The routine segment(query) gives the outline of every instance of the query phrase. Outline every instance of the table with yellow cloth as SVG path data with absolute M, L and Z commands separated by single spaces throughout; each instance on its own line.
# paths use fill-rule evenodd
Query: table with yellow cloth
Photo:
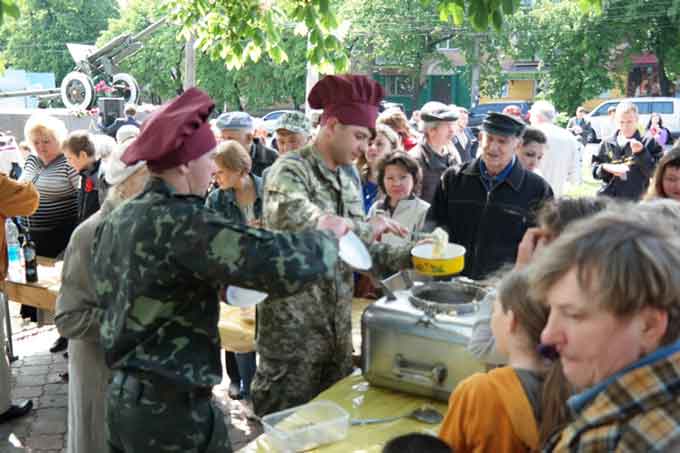
M 395 391 L 371 386 L 358 372 L 342 380 L 316 397 L 313 401 L 324 400 L 334 402 L 350 413 L 350 419 L 380 418 L 407 414 L 416 409 L 425 406 L 432 407 L 439 411 L 442 415 L 446 414 L 447 406 L 444 402 L 432 400 Z M 398 420 L 384 423 L 350 427 L 347 437 L 343 441 L 322 446 L 310 451 L 329 453 L 346 453 L 350 452 L 379 453 L 390 439 L 405 434 L 417 432 L 436 436 L 441 425 L 430 425 L 408 418 L 403 418 Z M 264 433 L 238 452 L 243 453 L 267 453 L 276 451 Z
M 228 350 L 236 352 L 249 352 L 254 350 L 254 333 L 255 327 L 253 311 L 243 311 L 243 309 L 225 304 L 221 304 L 220 310 L 221 310 L 219 326 L 219 330 L 222 347 Z M 360 354 L 361 348 L 361 317 L 366 307 L 376 301 L 372 300 L 356 298 L 352 300 L 352 335 L 355 354 Z M 263 303 L 267 303 L 266 299 Z

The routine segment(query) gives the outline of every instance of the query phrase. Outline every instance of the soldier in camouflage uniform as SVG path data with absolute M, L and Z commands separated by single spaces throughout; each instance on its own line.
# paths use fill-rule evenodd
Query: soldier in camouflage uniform
M 309 102 L 315 108 L 324 108 L 323 125 L 314 144 L 281 156 L 272 167 L 265 185 L 264 204 L 264 222 L 266 228 L 288 231 L 302 231 L 312 225 L 325 213 L 331 213 L 341 218 L 368 245 L 378 271 L 395 271 L 410 265 L 410 244 L 397 249 L 375 242 L 376 236 L 389 231 L 403 236 L 404 230 L 387 218 L 380 217 L 370 223 L 365 220 L 358 174 L 350 162 L 367 148 L 377 114 L 377 105 L 382 97 L 382 87 L 375 82 L 362 76 L 328 76 L 318 83 L 310 93 Z M 258 307 L 256 344 L 260 360 L 251 391 L 256 414 L 262 415 L 307 402 L 323 390 L 349 374 L 352 368 L 351 303 L 353 288 L 353 272 L 347 265 L 339 262 L 334 280 L 320 282 L 292 296 L 268 300 Z
M 111 213 L 97 230 L 93 252 L 93 276 L 97 299 L 109 301 L 101 327 L 101 341 L 113 374 L 107 397 L 107 430 L 110 452 L 231 452 L 224 415 L 211 401 L 212 387 L 221 381 L 220 344 L 217 326 L 219 314 L 218 288 L 225 283 L 267 291 L 274 297 L 297 293 L 309 282 L 333 277 L 337 258 L 337 240 L 327 232 L 309 230 L 295 234 L 274 233 L 233 224 L 213 210 L 204 208 L 201 197 L 215 169 L 211 154 L 216 142 L 206 121 L 213 106 L 212 100 L 200 90 L 190 89 L 149 118 L 141 134 L 124 154 L 123 161 L 129 164 L 145 159 L 154 176 L 143 192 Z

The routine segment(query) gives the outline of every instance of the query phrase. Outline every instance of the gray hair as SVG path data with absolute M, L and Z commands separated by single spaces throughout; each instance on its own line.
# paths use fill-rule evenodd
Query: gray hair
M 539 100 L 532 105 L 531 110 L 532 114 L 538 114 L 546 120 L 552 123 L 556 117 L 556 112 L 555 108 L 553 104 L 547 101 L 543 100 Z
M 423 132 L 428 132 L 426 131 L 432 130 L 439 126 L 442 122 L 434 121 L 422 121 Z
M 536 258 L 529 267 L 531 291 L 536 300 L 545 302 L 548 291 L 572 269 L 576 270 L 579 284 L 592 300 L 616 316 L 622 318 L 632 315 L 647 307 L 658 309 L 668 313 L 668 326 L 660 344 L 670 344 L 680 338 L 680 240 L 672 228 L 650 222 L 646 215 L 635 215 L 631 208 L 624 208 L 621 212 L 605 211 L 591 218 L 574 223 L 541 253 Z
M 91 136 L 95 146 L 95 155 L 96 159 L 107 159 L 111 154 L 117 146 L 117 142 L 111 137 L 107 135 L 103 134 L 96 134 Z

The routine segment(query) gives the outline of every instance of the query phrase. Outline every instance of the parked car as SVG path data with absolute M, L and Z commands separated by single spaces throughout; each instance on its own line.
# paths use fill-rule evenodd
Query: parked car
M 528 124 L 529 112 L 533 102 L 517 100 L 519 101 L 509 101 L 479 104 L 470 110 L 468 127 L 478 129 L 488 114 L 488 113 L 495 112 L 502 113 L 504 108 L 511 105 L 515 105 L 519 107 L 522 113 L 522 117 Z
M 274 131 L 273 129 L 278 118 L 285 113 L 293 111 L 291 110 L 279 110 L 273 111 L 268 113 L 261 118 L 261 124 L 266 130 L 271 135 Z
M 624 98 L 605 101 L 600 104 L 587 115 L 587 117 L 596 134 L 598 140 L 605 138 L 614 133 L 617 127 L 611 123 L 608 117 L 607 112 L 610 107 L 615 107 L 622 101 L 631 101 L 637 106 L 639 114 L 639 125 L 642 132 L 649 121 L 651 113 L 656 112 L 662 117 L 664 127 L 668 128 L 673 138 L 680 136 L 680 98 L 666 97 L 638 97 L 636 98 Z

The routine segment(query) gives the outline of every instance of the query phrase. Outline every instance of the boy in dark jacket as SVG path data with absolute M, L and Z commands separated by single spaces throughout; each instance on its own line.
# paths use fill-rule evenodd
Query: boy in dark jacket
M 94 213 L 99 210 L 100 206 L 98 192 L 99 185 L 98 178 L 100 162 L 96 157 L 94 141 L 88 132 L 84 130 L 79 130 L 71 133 L 62 145 L 65 155 L 69 163 L 75 170 L 79 172 L 81 179 L 78 207 L 78 223 L 81 223 Z

